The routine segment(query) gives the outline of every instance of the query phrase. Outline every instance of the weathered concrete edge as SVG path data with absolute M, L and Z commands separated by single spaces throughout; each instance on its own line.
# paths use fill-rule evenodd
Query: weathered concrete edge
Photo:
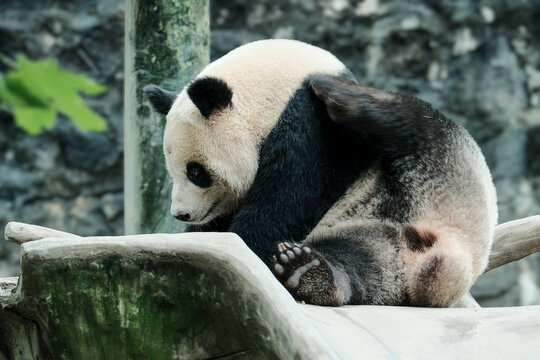
M 283 359 L 296 352 L 303 359 L 343 359 L 328 344 L 299 308 L 292 297 L 275 278 L 270 271 L 236 234 L 228 233 L 186 233 L 182 234 L 157 234 L 110 237 L 66 238 L 48 238 L 22 244 L 22 257 L 27 261 L 37 261 L 67 258 L 75 251 L 80 258 L 94 258 L 101 255 L 121 254 L 122 257 L 131 258 L 166 255 L 182 257 L 180 255 L 193 254 L 215 260 L 207 262 L 208 266 L 220 267 L 226 263 L 228 269 L 232 269 L 241 287 L 258 294 L 266 314 L 265 318 L 259 320 L 273 333 L 281 334 L 280 338 L 287 341 L 276 344 L 274 350 Z M 25 282 L 23 272 L 16 291 L 9 300 L 14 304 Z
M 342 357 L 349 359 L 360 358 L 362 354 L 371 359 L 498 359 L 503 358 L 532 359 L 537 358 L 540 351 L 540 306 L 470 309 L 394 307 L 390 306 L 362 306 L 324 307 L 309 305 L 298 305 L 309 318 L 331 346 L 340 350 Z

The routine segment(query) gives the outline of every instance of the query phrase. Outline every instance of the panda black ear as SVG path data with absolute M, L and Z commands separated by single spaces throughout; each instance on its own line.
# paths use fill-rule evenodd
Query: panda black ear
M 177 96 L 177 94 L 163 89 L 155 85 L 147 85 L 143 90 L 147 96 L 155 111 L 162 114 L 166 115 L 169 111 L 173 103 Z
M 232 95 L 232 91 L 229 87 L 226 82 L 220 79 L 212 77 L 203 77 L 193 81 L 188 87 L 187 92 L 190 98 L 205 118 L 209 118 L 214 111 L 223 109 L 231 104 Z

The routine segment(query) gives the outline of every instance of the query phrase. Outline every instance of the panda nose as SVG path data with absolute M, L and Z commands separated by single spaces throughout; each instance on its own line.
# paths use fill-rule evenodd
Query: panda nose
M 182 221 L 186 222 L 184 221 L 189 221 L 190 217 L 190 214 L 179 214 L 175 216 L 174 217 L 178 220 Z

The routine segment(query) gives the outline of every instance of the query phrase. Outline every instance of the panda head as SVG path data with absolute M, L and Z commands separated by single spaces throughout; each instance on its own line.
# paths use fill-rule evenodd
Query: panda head
M 258 166 L 258 151 L 263 141 L 279 119 L 288 102 L 310 74 L 325 73 L 339 74 L 346 67 L 328 52 L 307 44 L 290 40 L 264 40 L 241 46 L 207 66 L 200 74 L 177 95 L 152 85 L 144 89 L 155 111 L 167 115 L 163 143 L 167 168 L 173 180 L 171 214 L 178 219 L 194 224 L 203 224 L 219 216 L 236 211 L 245 197 L 255 178 Z
M 180 220 L 195 224 L 203 224 L 222 214 L 232 212 L 238 205 L 238 201 L 247 189 L 256 169 L 256 151 L 244 138 L 245 130 L 234 127 L 233 91 L 223 79 L 211 76 L 203 76 L 194 80 L 178 95 L 152 85 L 144 89 L 155 110 L 167 115 L 163 144 L 165 158 L 168 171 L 173 180 L 171 214 Z

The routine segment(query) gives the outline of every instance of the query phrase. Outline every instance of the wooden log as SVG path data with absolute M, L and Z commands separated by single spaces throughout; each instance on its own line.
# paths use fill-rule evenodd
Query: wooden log
M 325 340 L 338 354 L 341 359 L 458 359 L 462 360 L 495 359 L 537 359 L 540 348 L 540 306 L 472 309 L 445 309 L 375 306 L 348 306 L 337 308 L 306 305 L 301 305 L 300 308 Z
M 540 251 L 540 215 L 496 225 L 493 243 L 488 265 L 485 272 L 510 262 L 518 260 L 524 257 Z M 40 226 L 14 222 L 11 222 L 6 225 L 5 232 L 5 238 L 9 241 L 20 243 L 52 237 L 59 238 L 74 238 L 79 236 Z
M 492 248 L 486 272 L 510 262 L 515 261 L 532 254 L 540 251 L 540 215 L 537 215 L 501 224 L 496 227 Z
M 496 226 L 492 251 L 486 271 L 505 264 L 509 262 L 517 260 L 540 250 L 540 216 L 534 216 L 502 224 Z M 12 222 L 7 225 L 5 231 L 5 236 L 8 240 L 19 243 L 51 237 L 62 238 L 69 238 L 74 239 L 79 237 L 75 235 L 43 227 L 32 225 Z M 480 307 L 471 295 L 467 293 L 452 306 L 455 308 L 478 308 Z
M 468 292 L 464 295 L 454 303 L 451 307 L 454 308 L 481 308 L 481 307 L 471 294 Z
M 58 238 L 78 238 L 79 236 L 65 232 L 60 231 L 41 226 L 21 223 L 17 222 L 9 222 L 6 226 L 4 232 L 4 236 L 6 240 L 16 243 L 20 244 L 26 242 L 35 240 L 39 240 L 45 238 L 53 237 Z

